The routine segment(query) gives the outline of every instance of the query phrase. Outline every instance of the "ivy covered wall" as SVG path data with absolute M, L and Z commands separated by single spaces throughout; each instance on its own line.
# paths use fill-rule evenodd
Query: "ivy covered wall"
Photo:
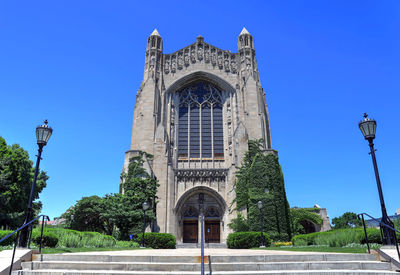
M 262 211 L 264 231 L 268 232 L 274 239 L 282 239 L 291 238 L 292 233 L 291 229 L 289 205 L 286 196 L 283 174 L 276 154 L 263 152 L 262 140 L 249 141 L 249 149 L 246 153 L 242 165 L 236 174 L 236 205 L 239 213 L 243 211 L 247 213 L 247 219 L 241 215 L 230 224 L 231 228 L 236 231 L 260 231 L 260 212 L 257 206 L 257 201 L 262 201 L 263 205 Z

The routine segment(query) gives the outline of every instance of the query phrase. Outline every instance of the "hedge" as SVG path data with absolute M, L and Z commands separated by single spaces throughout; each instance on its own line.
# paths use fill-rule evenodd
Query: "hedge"
M 45 230 L 43 233 L 42 243 L 42 247 L 56 247 L 58 243 L 59 239 L 59 237 L 55 234 L 49 231 Z M 31 241 L 37 245 L 38 246 L 40 245 L 41 233 L 40 231 L 33 231 L 32 233 L 32 237 Z
M 227 243 L 228 248 L 239 249 L 246 249 L 254 247 L 259 247 L 260 245 L 261 240 L 261 236 L 260 232 L 236 232 L 234 233 L 228 234 Z M 270 246 L 271 244 L 271 240 L 268 234 L 267 233 L 263 233 L 265 242 L 265 246 Z
M 4 246 L 13 245 L 15 241 L 16 235 L 18 233 L 16 233 L 9 237 L 5 240 L 0 243 L 0 246 Z M 4 238 L 4 237 L 13 232 L 14 231 L 8 230 L 0 230 L 0 239 Z
M 156 249 L 175 249 L 176 243 L 176 239 L 174 235 L 167 233 L 148 232 L 144 234 L 145 244 L 145 246 L 148 247 Z M 142 235 L 137 236 L 137 241 L 140 245 L 142 242 Z
M 292 238 L 292 241 L 295 246 L 310 245 L 319 245 L 323 244 L 328 245 L 333 247 L 342 246 L 351 243 L 365 243 L 365 239 L 364 230 L 361 228 L 352 228 L 350 229 L 341 229 L 333 230 L 322 232 L 316 232 L 314 233 L 297 235 Z M 380 230 L 375 228 L 367 228 L 367 234 L 369 243 L 376 243 L 381 244 L 382 242 L 380 232 Z

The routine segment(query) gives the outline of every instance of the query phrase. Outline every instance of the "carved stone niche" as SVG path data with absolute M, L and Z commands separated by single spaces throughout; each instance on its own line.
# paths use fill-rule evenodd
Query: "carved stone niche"
M 205 63 L 209 63 L 210 62 L 210 58 L 209 47 L 210 46 L 206 45 L 204 51 L 204 53 Z
M 222 52 L 220 51 L 218 51 L 218 55 L 217 60 L 219 69 L 223 69 L 223 59 Z
M 215 66 L 217 62 L 216 50 L 217 49 L 213 48 L 211 50 L 211 62 L 213 66 Z
M 171 59 L 171 72 L 174 73 L 176 72 L 176 57 L 174 54 Z
M 191 46 L 190 57 L 190 59 L 192 63 L 196 63 L 196 59 L 195 46 Z
M 178 55 L 177 66 L 180 71 L 183 67 L 183 56 L 182 58 L 183 53 L 181 52 L 179 52 Z
M 189 49 L 185 49 L 184 52 L 184 63 L 186 67 L 190 65 L 189 53 Z
M 197 57 L 199 61 L 203 60 L 203 46 L 202 44 L 198 44 Z
M 166 57 L 164 67 L 164 71 L 167 75 L 168 74 L 170 70 L 169 66 L 170 68 L 170 58 L 168 57 Z

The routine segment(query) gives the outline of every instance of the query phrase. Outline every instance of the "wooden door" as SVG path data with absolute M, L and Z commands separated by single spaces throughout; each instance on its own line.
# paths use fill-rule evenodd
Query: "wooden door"
M 197 243 L 198 241 L 198 221 L 196 220 L 194 221 L 184 221 L 183 224 L 183 242 L 186 243 Z
M 208 243 L 220 243 L 220 221 L 205 221 L 205 242 Z

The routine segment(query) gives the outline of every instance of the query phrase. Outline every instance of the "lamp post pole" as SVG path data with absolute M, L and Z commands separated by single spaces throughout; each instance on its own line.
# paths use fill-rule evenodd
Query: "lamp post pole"
M 25 224 L 31 221 L 33 212 L 32 209 L 33 199 L 35 191 L 36 184 L 39 171 L 40 162 L 43 149 L 50 137 L 52 133 L 53 129 L 47 126 L 48 122 L 49 121 L 45 120 L 43 125 L 37 127 L 36 132 L 38 148 L 38 152 L 33 179 L 30 192 L 24 223 Z M 19 247 L 27 247 L 29 233 L 31 226 L 27 226 L 21 231 L 21 235 L 19 241 Z
M 200 216 L 201 230 L 201 252 L 201 275 L 203 275 L 205 274 L 204 257 L 204 222 L 203 224 L 204 219 L 203 214 L 204 198 L 204 194 L 200 192 L 198 201 L 199 203 Z
M 263 221 L 262 210 L 263 204 L 262 206 L 262 201 L 258 201 L 258 203 L 257 203 L 260 213 L 260 236 L 261 234 L 260 239 L 260 248 L 265 248 L 265 242 L 263 232 Z
M 376 158 L 374 146 L 373 141 L 375 137 L 376 125 L 377 125 L 375 120 L 368 118 L 368 116 L 365 112 L 364 116 L 364 120 L 359 123 L 359 126 L 366 140 L 369 142 L 370 152 L 372 159 L 375 175 L 378 191 L 380 202 L 382 215 L 381 222 L 394 228 L 393 222 L 388 217 L 385 204 L 381 185 Z M 379 225 L 383 233 L 383 245 L 395 245 L 395 235 L 394 231 L 390 229 L 385 226 Z

